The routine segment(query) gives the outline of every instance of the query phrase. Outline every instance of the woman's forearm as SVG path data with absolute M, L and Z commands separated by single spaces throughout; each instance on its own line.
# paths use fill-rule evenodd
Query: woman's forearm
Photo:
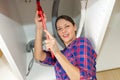
M 62 54 L 60 53 L 62 52 L 57 52 L 55 55 L 55 56 L 63 68 L 66 72 L 70 79 L 71 80 L 80 80 L 80 70 L 69 62 L 67 58 Z
M 35 49 L 34 56 L 36 60 L 40 60 L 41 61 L 45 59 L 46 55 L 43 51 L 42 44 L 42 29 L 38 28 L 37 27 L 36 31 L 35 44 L 34 51 Z

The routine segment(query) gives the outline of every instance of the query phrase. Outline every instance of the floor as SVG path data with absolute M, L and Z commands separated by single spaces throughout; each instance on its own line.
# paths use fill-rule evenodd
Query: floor
M 120 68 L 116 69 L 110 70 L 107 71 L 99 72 L 97 74 L 97 79 L 100 80 L 120 80 Z

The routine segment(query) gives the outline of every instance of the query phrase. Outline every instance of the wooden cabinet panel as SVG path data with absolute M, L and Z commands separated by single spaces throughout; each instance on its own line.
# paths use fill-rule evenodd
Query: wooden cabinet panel
M 2 52 L 0 49 L 0 57 L 1 57 L 3 53 Z

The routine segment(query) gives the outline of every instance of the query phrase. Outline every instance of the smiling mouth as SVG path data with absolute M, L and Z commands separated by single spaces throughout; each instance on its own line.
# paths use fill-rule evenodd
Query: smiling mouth
M 65 34 L 64 33 L 63 38 L 68 38 L 69 36 L 69 34 Z

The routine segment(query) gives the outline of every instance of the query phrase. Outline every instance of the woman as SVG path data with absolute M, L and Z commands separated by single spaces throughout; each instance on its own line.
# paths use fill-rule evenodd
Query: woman
M 74 22 L 69 16 L 63 15 L 58 17 L 55 24 L 56 25 L 56 29 L 59 36 L 65 45 L 66 46 L 64 50 L 60 51 L 58 47 L 57 43 L 54 37 L 46 30 L 43 31 L 49 36 L 49 40 L 47 40 L 45 41 L 46 45 L 46 49 L 47 47 L 48 51 L 43 50 L 42 47 L 42 36 L 43 30 L 41 20 L 42 19 L 38 17 L 36 13 L 35 19 L 35 21 L 37 28 L 36 26 L 36 31 L 35 48 L 35 54 L 34 52 L 35 59 L 45 64 L 52 65 L 54 66 L 56 74 L 56 80 L 96 80 L 96 70 L 95 66 L 96 64 L 95 60 L 96 58 L 96 54 L 89 40 L 85 38 L 76 38 L 76 30 L 77 30 L 76 26 Z M 51 56 L 51 54 L 49 50 L 50 49 L 52 53 L 53 52 L 55 57 L 54 60 Z M 44 16 L 46 22 L 46 17 L 44 14 Z

